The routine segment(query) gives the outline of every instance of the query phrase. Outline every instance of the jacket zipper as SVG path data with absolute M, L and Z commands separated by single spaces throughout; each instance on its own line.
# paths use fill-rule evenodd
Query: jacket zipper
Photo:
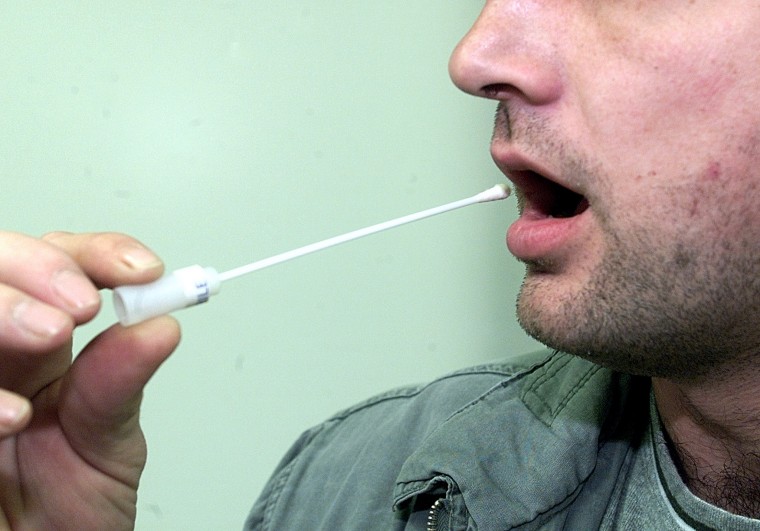
M 440 511 L 443 507 L 443 498 L 438 498 L 432 506 L 428 513 L 427 524 L 427 531 L 437 531 L 438 529 L 439 518 L 438 515 Z

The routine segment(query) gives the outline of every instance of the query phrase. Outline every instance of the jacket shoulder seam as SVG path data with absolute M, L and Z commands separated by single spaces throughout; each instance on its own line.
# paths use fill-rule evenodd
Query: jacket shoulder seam
M 510 362 L 484 364 L 460 370 L 444 375 L 424 384 L 403 386 L 372 397 L 349 408 L 343 410 L 330 417 L 325 423 L 342 420 L 355 413 L 382 403 L 393 400 L 412 398 L 418 395 L 426 389 L 442 382 L 467 376 L 490 375 L 508 378 L 510 383 L 517 376 L 531 372 L 539 365 L 545 363 L 546 359 L 540 358 L 532 363 L 520 363 L 525 358 L 521 356 Z

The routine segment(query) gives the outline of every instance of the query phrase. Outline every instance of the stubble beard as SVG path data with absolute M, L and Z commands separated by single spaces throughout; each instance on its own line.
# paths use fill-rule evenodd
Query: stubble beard
M 627 239 L 608 234 L 605 253 L 585 284 L 573 293 L 552 296 L 561 286 L 543 264 L 529 264 L 517 304 L 519 323 L 530 335 L 547 345 L 622 372 L 688 381 L 707 376 L 716 377 L 723 370 L 736 369 L 736 361 L 750 362 L 760 340 L 757 333 L 748 330 L 751 316 L 758 316 L 758 260 L 746 260 L 746 243 L 716 245 L 723 250 L 719 256 L 712 250 L 682 242 L 665 247 L 635 236 L 636 231 L 627 231 Z
M 760 235 L 757 207 L 749 205 L 760 203 L 760 184 L 752 183 L 749 190 L 734 186 L 733 191 L 700 182 L 698 174 L 649 184 L 660 189 L 634 203 L 615 205 L 615 184 L 631 177 L 607 175 L 601 164 L 572 149 L 543 121 L 518 108 L 516 113 L 503 102 L 497 107 L 493 140 L 531 146 L 537 156 L 561 162 L 566 173 L 589 185 L 590 211 L 603 238 L 601 256 L 580 287 L 568 287 L 561 277 L 562 264 L 529 262 L 517 303 L 518 320 L 527 333 L 546 345 L 626 373 L 686 380 L 720 376 L 721 372 L 754 365 L 760 345 L 760 252 L 756 251 Z M 746 137 L 746 144 L 736 149 L 755 161 L 760 153 L 760 131 Z M 660 202 L 660 212 L 647 210 L 647 201 Z M 641 211 L 624 211 L 638 209 L 630 204 L 642 204 Z M 727 180 L 735 176 L 725 167 Z M 752 171 L 750 166 L 734 172 Z M 732 208 L 744 204 L 744 210 Z

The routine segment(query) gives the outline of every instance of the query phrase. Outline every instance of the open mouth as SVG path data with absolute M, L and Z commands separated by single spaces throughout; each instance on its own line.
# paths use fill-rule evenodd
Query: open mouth
M 517 187 L 521 209 L 528 209 L 537 216 L 551 218 L 570 218 L 581 214 L 589 208 L 589 202 L 584 196 L 571 190 L 532 171 L 524 171 L 511 175 Z

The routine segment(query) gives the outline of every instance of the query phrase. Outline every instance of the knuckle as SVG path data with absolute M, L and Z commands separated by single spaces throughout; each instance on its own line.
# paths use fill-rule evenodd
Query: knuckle
M 68 336 L 71 330 L 71 318 L 64 312 L 37 299 L 8 286 L 0 285 L 0 350 L 38 348 L 52 343 L 56 344 Z
M 51 231 L 42 235 L 41 238 L 43 240 L 51 243 L 62 239 L 68 237 L 72 236 L 72 233 L 65 231 Z
M 114 255 L 126 242 L 133 241 L 132 237 L 116 232 L 102 232 L 72 233 L 61 231 L 55 231 L 42 236 L 44 240 L 60 248 L 80 263 L 89 260 L 105 260 Z

